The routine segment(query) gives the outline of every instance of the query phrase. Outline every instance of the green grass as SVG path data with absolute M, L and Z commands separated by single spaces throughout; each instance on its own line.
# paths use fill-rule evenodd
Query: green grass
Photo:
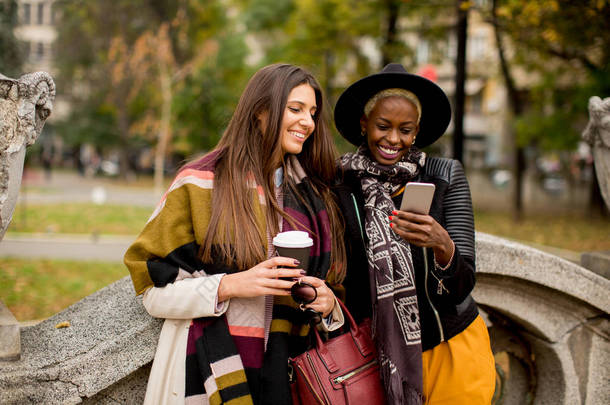
M 7 232 L 40 233 L 54 233 L 89 234 L 94 233 L 101 234 L 134 235 L 140 232 L 154 208 L 112 205 L 98 205 L 87 203 L 61 203 L 62 204 L 27 205 L 25 210 L 21 205 L 17 205 L 10 225 Z
M 492 212 L 475 212 L 475 226 L 478 231 L 521 241 L 525 243 L 530 242 L 536 244 L 579 252 L 590 251 L 610 250 L 610 218 L 589 218 L 572 215 L 545 215 L 541 214 L 528 216 L 519 223 L 515 223 L 509 214 L 503 214 Z
M 46 318 L 58 312 L 88 295 L 113 282 L 127 275 L 128 271 L 122 263 L 85 262 L 62 260 L 50 260 L 42 259 L 38 260 L 7 258 L 0 258 L 0 299 L 4 302 L 14 315 L 20 321 Z

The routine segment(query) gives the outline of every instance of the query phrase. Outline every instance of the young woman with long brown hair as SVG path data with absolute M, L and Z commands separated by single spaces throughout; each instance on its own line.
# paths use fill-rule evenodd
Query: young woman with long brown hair
M 288 379 L 288 357 L 304 351 L 312 314 L 320 314 L 323 320 L 318 327 L 332 331 L 342 325 L 343 318 L 331 287 L 344 278 L 345 264 L 341 218 L 329 187 L 335 176 L 335 149 L 324 119 L 324 103 L 319 84 L 310 73 L 294 65 L 276 64 L 262 68 L 250 80 L 240 99 L 233 116 L 217 147 L 211 152 L 184 167 L 179 173 L 138 238 L 124 256 L 137 294 L 143 294 L 144 307 L 153 316 L 165 319 L 148 383 L 145 403 L 222 403 L 289 404 L 291 400 Z M 275 256 L 270 240 L 278 231 L 305 230 L 313 240 L 308 269 L 302 269 L 294 259 Z M 290 294 L 296 279 L 309 283 L 318 297 L 308 305 L 299 305 Z

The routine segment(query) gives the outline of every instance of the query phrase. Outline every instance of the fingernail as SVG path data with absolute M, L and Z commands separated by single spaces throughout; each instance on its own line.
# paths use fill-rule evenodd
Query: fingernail
M 397 215 L 398 214 L 397 211 L 392 211 L 393 216 L 394 215 Z
M 389 224 L 392 229 L 394 225 L 393 223 L 392 223 Z
M 389 220 L 392 221 L 393 220 L 393 216 L 389 216 Z
M 295 265 L 299 265 L 300 263 L 300 261 L 296 259 L 294 259 L 294 263 Z
M 305 270 L 300 270 L 300 274 L 304 276 L 307 274 Z

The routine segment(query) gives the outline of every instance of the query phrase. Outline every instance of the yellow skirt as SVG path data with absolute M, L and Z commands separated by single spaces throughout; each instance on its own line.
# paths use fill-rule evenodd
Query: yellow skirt
M 489 335 L 482 317 L 478 316 L 464 331 L 450 339 L 423 353 L 423 390 L 426 405 L 460 405 L 490 404 L 494 393 L 496 376 L 494 359 L 491 349 Z

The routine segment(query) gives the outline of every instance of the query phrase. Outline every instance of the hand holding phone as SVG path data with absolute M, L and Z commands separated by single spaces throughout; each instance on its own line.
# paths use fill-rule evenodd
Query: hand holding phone
M 432 183 L 410 182 L 406 184 L 401 203 L 400 210 L 426 215 L 428 214 L 435 190 L 435 185 Z

